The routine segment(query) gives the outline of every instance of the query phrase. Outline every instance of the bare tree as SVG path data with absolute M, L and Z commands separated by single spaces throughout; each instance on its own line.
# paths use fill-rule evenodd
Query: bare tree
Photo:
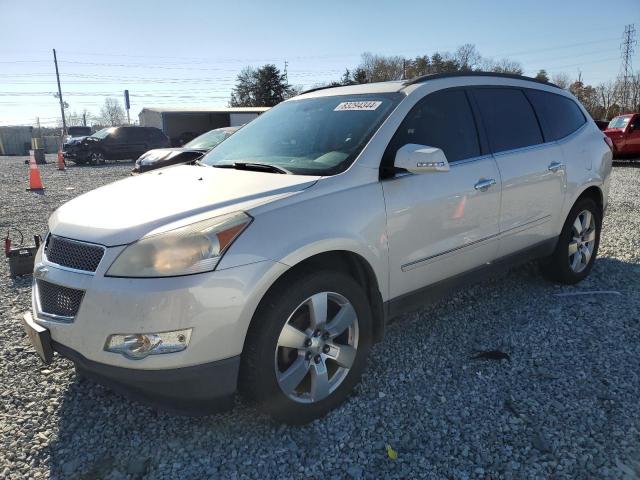
M 113 98 L 109 97 L 105 99 L 104 105 L 101 108 L 98 119 L 100 124 L 110 126 L 117 126 L 125 124 L 125 114 L 123 109 L 119 102 Z
M 615 107 L 618 94 L 616 82 L 609 81 L 609 82 L 600 84 L 595 88 L 598 96 L 598 103 L 600 104 L 601 110 L 600 118 L 608 120 L 612 118 L 616 111 Z
M 458 48 L 452 58 L 457 62 L 461 71 L 470 71 L 477 70 L 480 66 L 482 61 L 482 57 L 476 48 L 474 44 L 468 44 L 463 45 Z
M 506 58 L 503 58 L 499 60 L 495 60 L 490 58 L 488 59 L 482 59 L 482 69 L 489 72 L 502 73 L 508 73 L 513 74 L 522 75 L 523 71 L 523 68 L 521 63 L 517 61 Z
M 362 53 L 360 64 L 357 69 L 364 71 L 368 82 L 378 82 L 403 79 L 404 74 L 404 68 L 406 65 L 406 60 L 399 56 L 389 56 L 375 55 L 369 52 Z
M 563 89 L 567 89 L 570 85 L 571 81 L 569 77 L 566 73 L 562 72 L 558 73 L 557 73 L 552 76 L 552 83 Z
M 630 111 L 635 112 L 640 111 L 640 74 L 637 74 L 630 78 L 629 93 L 629 103 Z

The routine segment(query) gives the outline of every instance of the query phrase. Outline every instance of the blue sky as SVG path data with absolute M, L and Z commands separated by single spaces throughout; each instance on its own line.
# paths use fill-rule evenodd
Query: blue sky
M 243 66 L 273 63 L 282 68 L 287 60 L 290 83 L 306 87 L 340 77 L 345 68 L 355 68 L 362 52 L 411 56 L 451 50 L 464 43 L 473 43 L 485 57 L 507 57 L 521 62 L 529 75 L 544 67 L 549 73 L 565 72 L 574 79 L 580 71 L 585 82 L 595 84 L 615 78 L 620 68 L 620 43 L 625 24 L 635 23 L 640 35 L 640 2 L 636 0 L 617 0 L 614 5 L 600 1 L 458 1 L 439 2 L 411 1 L 253 1 L 80 1 L 20 1 L 0 0 L 0 124 L 32 124 L 39 115 L 43 124 L 54 126 L 59 116 L 51 48 L 57 48 L 63 92 L 71 111 L 97 113 L 106 96 L 122 99 L 122 91 L 128 87 L 132 96 L 132 118 L 145 106 L 225 106 L 237 74 Z M 634 66 L 640 71 L 639 45 L 634 56 Z

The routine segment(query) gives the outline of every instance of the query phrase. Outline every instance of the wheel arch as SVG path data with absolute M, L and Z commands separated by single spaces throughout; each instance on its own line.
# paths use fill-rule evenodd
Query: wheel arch
M 571 209 L 576 202 L 577 202 L 583 198 L 589 198 L 593 199 L 603 212 L 604 208 L 604 195 L 602 189 L 597 185 L 590 185 L 585 188 L 579 193 L 571 204 Z
M 328 270 L 345 273 L 362 286 L 368 298 L 372 310 L 373 330 L 372 334 L 375 342 L 381 341 L 384 336 L 385 317 L 384 312 L 384 306 L 379 284 L 374 270 L 370 263 L 361 255 L 351 250 L 331 250 L 310 255 L 302 259 L 280 274 L 271 284 L 262 297 L 254 311 L 253 316 L 249 324 L 248 331 L 254 325 L 256 313 L 260 311 L 264 301 L 268 298 L 271 292 L 290 279 L 307 271 Z M 245 345 L 248 334 L 245 338 Z

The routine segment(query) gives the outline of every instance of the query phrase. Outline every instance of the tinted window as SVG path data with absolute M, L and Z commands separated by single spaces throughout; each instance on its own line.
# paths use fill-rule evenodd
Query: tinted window
M 580 128 L 586 121 L 585 117 L 576 103 L 569 98 L 551 93 L 538 90 L 527 90 L 526 93 L 534 107 L 542 126 L 546 141 L 553 141 L 565 137 Z
M 138 142 L 146 140 L 147 135 L 145 129 L 139 128 L 130 128 L 124 129 L 126 133 L 125 134 L 125 138 L 130 142 Z
M 415 144 L 431 146 L 442 149 L 448 160 L 452 162 L 481 155 L 477 132 L 474 119 L 465 93 L 461 89 L 431 93 L 415 105 L 403 121 L 389 145 L 385 154 L 384 165 L 392 165 L 398 149 L 407 144 Z
M 156 129 L 149 129 L 148 132 L 148 136 L 150 139 L 160 141 L 164 139 L 164 135 L 163 134 L 160 130 Z
M 543 140 L 539 125 L 531 105 L 521 90 L 509 88 L 477 88 L 474 92 L 493 151 L 497 152 L 519 148 L 542 143 Z

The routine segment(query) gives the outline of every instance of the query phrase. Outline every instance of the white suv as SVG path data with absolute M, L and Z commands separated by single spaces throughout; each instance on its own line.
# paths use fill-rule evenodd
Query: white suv
M 612 154 L 602 132 L 570 93 L 551 84 L 516 76 L 488 74 L 456 74 L 311 91 L 280 104 L 226 140 L 197 163 L 143 174 L 94 190 L 63 205 L 50 217 L 48 236 L 35 261 L 32 315 L 26 314 L 23 322 L 37 351 L 48 362 L 56 351 L 74 362 L 79 373 L 169 408 L 207 410 L 227 406 L 237 389 L 279 420 L 296 424 L 319 417 L 343 402 L 359 380 L 372 343 L 382 339 L 386 320 L 498 267 L 538 257 L 547 276 L 562 283 L 577 283 L 591 271 L 597 252 L 603 212 L 607 203 Z

